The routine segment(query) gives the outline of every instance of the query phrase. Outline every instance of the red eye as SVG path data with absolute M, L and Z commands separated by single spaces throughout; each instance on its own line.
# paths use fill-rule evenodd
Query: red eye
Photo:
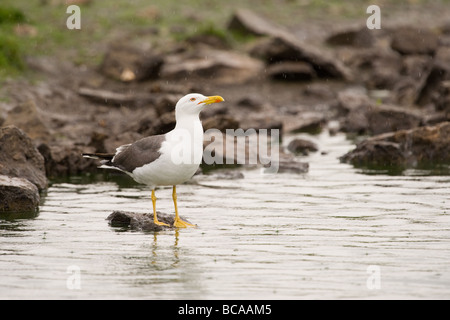
M 190 101 L 195 101 L 197 99 L 195 98 L 191 98 Z

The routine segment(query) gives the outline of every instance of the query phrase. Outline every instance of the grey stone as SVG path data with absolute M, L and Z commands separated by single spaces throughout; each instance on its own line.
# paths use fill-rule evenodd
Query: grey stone
M 9 212 L 36 212 L 38 209 L 40 198 L 38 189 L 34 184 L 23 178 L 9 177 L 4 175 L 0 175 L 0 213 Z
M 48 184 L 45 169 L 44 159 L 34 145 L 32 140 L 21 130 L 14 126 L 7 126 L 0 129 L 0 174 L 6 175 L 12 177 L 16 177 L 23 178 L 28 180 L 37 186 L 39 190 L 47 188 Z

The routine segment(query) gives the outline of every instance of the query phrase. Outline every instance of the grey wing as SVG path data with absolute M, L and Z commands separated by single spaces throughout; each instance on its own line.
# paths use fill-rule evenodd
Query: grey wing
M 116 153 L 113 159 L 105 165 L 113 166 L 123 171 L 129 172 L 133 172 L 136 168 L 141 167 L 154 161 L 160 157 L 161 153 L 159 152 L 163 141 L 165 140 L 165 135 L 155 135 L 157 136 L 152 136 L 141 139 L 131 144 L 122 146 L 118 148 Z

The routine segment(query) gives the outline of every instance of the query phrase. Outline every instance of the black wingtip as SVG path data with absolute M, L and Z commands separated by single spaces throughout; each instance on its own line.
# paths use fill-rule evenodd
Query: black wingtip
M 114 156 L 114 154 L 104 153 L 82 153 L 82 156 L 85 158 L 96 159 L 107 160 L 111 160 Z

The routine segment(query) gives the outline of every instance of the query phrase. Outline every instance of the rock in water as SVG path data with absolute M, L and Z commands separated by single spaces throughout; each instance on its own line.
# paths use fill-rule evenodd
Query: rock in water
M 129 212 L 121 211 L 115 211 L 107 217 L 107 219 L 112 227 L 119 227 L 128 228 L 132 230 L 141 231 L 160 231 L 170 229 L 174 229 L 173 225 L 175 216 L 159 212 L 157 212 L 159 222 L 163 222 L 170 225 L 166 226 L 156 225 L 153 221 L 153 214 L 146 214 Z M 181 217 L 184 221 L 189 222 L 189 221 L 182 217 Z
M 308 152 L 314 152 L 318 151 L 318 147 L 315 143 L 308 140 L 302 139 L 298 139 L 298 138 L 293 140 L 288 144 L 287 149 L 291 152 L 297 154 L 301 154 L 306 155 L 310 153 Z
M 38 208 L 40 199 L 37 187 L 32 183 L 25 179 L 5 176 L 0 174 L 0 213 L 5 212 L 36 212 Z
M 444 122 L 434 126 L 428 126 L 382 134 L 368 139 L 359 144 L 354 150 L 341 157 L 342 162 L 350 163 L 356 166 L 369 167 L 375 167 L 379 166 L 388 167 L 411 167 L 435 165 L 450 164 L 450 122 Z
M 32 141 L 26 134 L 13 125 L 0 128 L 0 174 L 12 177 L 17 177 L 26 179 L 38 187 L 39 190 L 47 188 L 48 184 L 46 176 L 43 156 L 39 152 L 34 145 Z

